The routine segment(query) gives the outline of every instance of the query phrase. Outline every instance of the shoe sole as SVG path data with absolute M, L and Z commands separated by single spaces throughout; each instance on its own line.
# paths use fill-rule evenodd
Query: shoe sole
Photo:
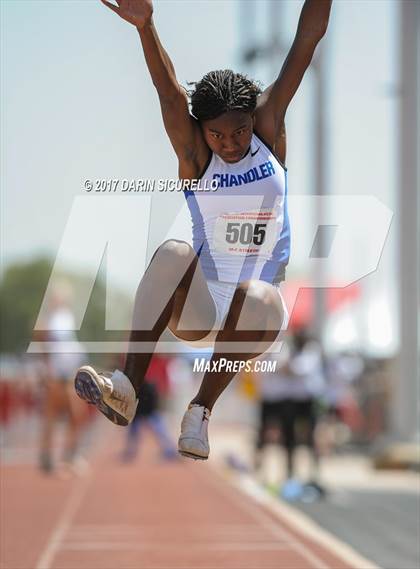
M 75 380 L 75 390 L 78 396 L 82 399 L 93 405 L 113 423 L 120 426 L 128 426 L 129 421 L 105 403 L 103 399 L 103 395 L 95 377 L 96 374 L 92 368 L 86 367 L 77 372 Z
M 178 450 L 178 453 L 183 456 L 196 460 L 201 460 L 203 461 L 208 459 L 208 457 L 204 457 L 199 455 L 192 454 L 185 451 Z

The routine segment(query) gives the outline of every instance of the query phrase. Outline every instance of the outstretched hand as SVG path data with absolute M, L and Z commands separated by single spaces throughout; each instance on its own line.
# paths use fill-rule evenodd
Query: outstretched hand
M 117 14 L 123 19 L 140 29 L 147 25 L 151 20 L 153 12 L 153 7 L 152 0 L 116 0 L 117 6 L 106 0 L 102 0 L 100 1 Z

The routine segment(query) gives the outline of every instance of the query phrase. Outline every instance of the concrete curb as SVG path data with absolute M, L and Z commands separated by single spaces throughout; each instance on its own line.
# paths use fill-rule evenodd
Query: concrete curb
M 213 463 L 211 464 L 217 474 L 234 487 L 259 504 L 262 505 L 278 518 L 287 521 L 293 529 L 301 533 L 306 537 L 315 541 L 331 551 L 345 562 L 353 565 L 355 569 L 380 569 L 380 567 L 371 561 L 361 555 L 349 545 L 336 537 L 320 526 L 309 517 L 285 503 L 275 499 L 266 492 L 256 481 L 251 475 L 227 471 Z

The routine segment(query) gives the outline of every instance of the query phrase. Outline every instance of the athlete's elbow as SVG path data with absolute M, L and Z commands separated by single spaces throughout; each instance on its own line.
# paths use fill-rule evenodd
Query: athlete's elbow
M 326 33 L 328 28 L 328 22 L 329 22 L 328 18 L 323 19 L 314 30 L 314 35 L 318 42 L 319 41 L 320 41 Z

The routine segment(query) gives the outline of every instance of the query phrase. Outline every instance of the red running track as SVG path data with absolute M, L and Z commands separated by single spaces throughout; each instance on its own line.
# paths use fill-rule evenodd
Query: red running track
M 1 533 L 2 569 L 290 569 L 339 569 L 352 567 L 330 551 L 291 527 L 286 518 L 280 519 L 228 484 L 208 464 L 185 459 L 171 463 L 158 462 L 154 447 L 148 442 L 137 461 L 128 465 L 119 463 L 117 455 L 122 443 L 122 430 L 113 428 L 105 449 L 101 450 L 92 461 L 90 475 L 68 480 L 42 476 L 33 466 L 9 465 L 2 468 Z

